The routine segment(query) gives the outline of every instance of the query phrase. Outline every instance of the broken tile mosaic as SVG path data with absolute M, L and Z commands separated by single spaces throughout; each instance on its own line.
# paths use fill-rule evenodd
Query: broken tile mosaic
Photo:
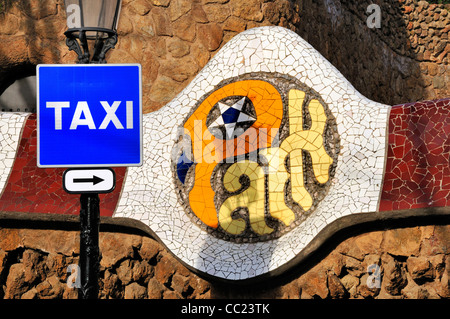
M 185 89 L 171 102 L 161 109 L 144 117 L 146 162 L 142 168 L 129 168 L 122 194 L 115 216 L 136 218 L 149 225 L 170 250 L 187 264 L 210 275 L 232 280 L 248 279 L 276 270 L 300 253 L 326 225 L 346 215 L 375 212 L 378 207 L 385 157 L 387 119 L 390 107 L 369 100 L 361 96 L 333 66 L 296 34 L 283 28 L 265 27 L 245 31 L 228 42 Z M 249 109 L 245 114 L 256 119 L 243 129 L 244 133 L 238 136 L 230 123 L 229 133 L 233 139 L 217 138 L 208 128 L 221 126 L 219 102 L 231 107 L 244 97 L 248 98 L 254 108 L 254 113 Z M 193 164 L 189 168 L 183 167 L 184 184 L 179 177 L 179 159 L 187 145 L 191 148 Z M 286 159 L 284 166 L 274 160 L 281 158 Z M 283 187 L 294 189 L 294 196 L 290 191 L 285 194 Z M 285 203 L 285 196 L 289 197 L 291 207 Z M 227 135 L 224 120 L 222 135 Z M 269 170 L 276 170 L 278 174 L 269 174 Z M 280 152 L 290 153 L 287 158 Z
M 389 120 L 389 130 L 386 166 L 380 204 L 380 211 L 384 211 L 430 207 L 441 207 L 450 206 L 450 99 L 412 103 L 392 107 Z
M 17 141 L 21 135 L 20 141 L 17 146 L 13 159 L 9 176 L 8 181 L 2 190 L 0 198 L 0 211 L 7 212 L 14 212 L 72 214 L 79 214 L 80 209 L 79 200 L 79 196 L 66 193 L 63 189 L 62 184 L 62 175 L 65 169 L 61 168 L 55 169 L 41 169 L 36 166 L 36 153 L 37 149 L 36 126 L 36 114 L 26 115 L 23 112 L 20 116 L 24 118 L 23 125 L 20 126 L 17 135 Z M 109 194 L 100 194 L 101 206 L 101 216 L 112 216 L 119 198 L 121 187 L 125 173 L 126 168 L 116 168 L 116 187 L 119 190 Z
M 299 89 L 304 86 L 293 78 L 261 73 L 260 75 L 253 74 L 251 80 L 246 80 L 245 76 L 227 80 L 206 97 L 201 99 L 197 108 L 185 122 L 184 131 L 188 136 L 181 141 L 186 149 L 174 145 L 181 153 L 180 158 L 186 157 L 186 151 L 195 150 L 189 157 L 196 158 L 188 181 L 180 180 L 180 169 L 179 160 L 174 166 L 179 181 L 180 201 L 186 205 L 186 212 L 194 216 L 197 221 L 206 225 L 210 233 L 227 240 L 248 241 L 268 240 L 278 237 L 299 224 L 305 215 L 313 211 L 312 206 L 316 207 L 328 188 L 326 184 L 336 165 L 339 147 L 338 135 L 326 134 L 325 129 L 336 132 L 335 119 L 324 103 L 319 101 L 319 95 L 308 88 L 308 93 Z M 235 131 L 235 126 L 241 117 L 252 121 L 238 134 L 210 136 L 212 126 L 221 118 L 221 123 L 233 120 L 231 132 Z M 281 112 L 266 116 L 273 104 L 278 104 Z M 248 111 L 254 116 L 242 113 L 245 101 L 252 111 Z M 216 109 L 218 104 L 220 109 L 215 116 L 209 116 Z M 230 106 L 221 102 L 231 98 Z M 187 177 L 187 172 L 183 171 L 183 177 Z M 204 140 L 196 139 L 202 135 Z M 200 130 L 196 130 L 196 121 Z M 286 160 L 290 164 L 285 168 Z M 230 112 L 223 117 L 223 112 Z M 214 158 L 208 156 L 214 154 Z

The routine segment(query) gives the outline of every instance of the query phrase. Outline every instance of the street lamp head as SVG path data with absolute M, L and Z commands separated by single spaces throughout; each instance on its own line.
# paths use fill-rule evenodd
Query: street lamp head
M 114 47 L 117 42 L 117 27 L 122 0 L 64 0 L 67 17 L 67 25 L 68 29 L 65 33 L 67 38 L 66 43 L 70 50 L 74 50 L 78 55 L 78 63 L 106 63 L 105 55 L 108 50 Z M 93 49 L 92 58 L 89 51 L 89 42 L 93 42 Z

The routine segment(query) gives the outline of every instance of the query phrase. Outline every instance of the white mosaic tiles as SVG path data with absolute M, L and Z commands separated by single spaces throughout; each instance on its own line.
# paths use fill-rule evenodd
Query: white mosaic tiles
M 1 195 L 7 181 L 14 162 L 23 125 L 29 113 L 9 113 L 0 112 L 0 195 Z
M 310 45 L 296 34 L 286 29 L 278 27 L 262 27 L 248 30 L 235 37 L 223 47 L 188 86 L 171 102 L 156 112 L 144 115 L 144 166 L 129 168 L 115 216 L 137 219 L 148 225 L 171 252 L 189 266 L 214 277 L 232 280 L 244 280 L 275 271 L 289 263 L 328 225 L 339 218 L 353 214 L 377 211 L 382 181 L 386 144 L 386 126 L 390 107 L 369 100 L 356 91 L 350 83 L 325 59 Z M 224 80 L 259 72 L 266 72 L 289 75 L 318 93 L 335 117 L 340 138 L 340 150 L 334 176 L 326 196 L 302 223 L 279 238 L 256 243 L 240 243 L 223 240 L 213 236 L 195 224 L 185 211 L 177 196 L 173 175 L 171 155 L 177 138 L 178 129 L 202 97 Z

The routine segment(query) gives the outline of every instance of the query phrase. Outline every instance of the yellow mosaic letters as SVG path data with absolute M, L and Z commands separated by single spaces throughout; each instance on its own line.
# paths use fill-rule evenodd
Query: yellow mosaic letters
M 302 150 L 308 151 L 311 157 L 313 169 L 316 178 L 319 183 L 325 183 L 329 177 L 329 167 L 333 161 L 331 157 L 326 152 L 323 143 L 323 134 L 327 118 L 323 107 L 319 101 L 314 99 L 309 102 L 308 108 L 311 118 L 312 124 L 310 130 L 303 130 L 303 117 L 302 106 L 304 99 L 304 92 L 297 90 L 291 90 L 289 93 L 289 109 L 290 135 L 281 143 L 280 148 L 285 152 L 290 155 L 290 174 L 293 200 L 299 204 L 306 211 L 310 209 L 312 205 L 312 198 L 304 186 L 303 165 Z M 284 158 L 280 158 L 279 161 L 284 161 Z
M 315 177 L 319 183 L 326 183 L 329 178 L 329 168 L 333 161 L 331 157 L 326 153 L 323 143 L 323 135 L 327 118 L 323 106 L 318 100 L 314 99 L 309 102 L 308 108 L 312 124 L 309 130 L 303 130 L 303 113 L 302 108 L 305 98 L 305 92 L 298 90 L 290 90 L 289 95 L 289 136 L 283 140 L 279 148 L 274 147 L 261 150 L 260 155 L 265 156 L 269 164 L 268 175 L 269 210 L 272 217 L 276 218 L 288 226 L 295 220 L 295 215 L 291 209 L 286 206 L 284 193 L 286 181 L 290 178 L 292 197 L 305 211 L 309 210 L 314 202 L 304 185 L 303 162 L 302 152 L 307 151 L 311 157 L 313 170 Z M 220 225 L 228 232 L 232 234 L 240 234 L 246 228 L 246 223 L 242 218 L 236 219 L 231 219 L 231 214 L 237 207 L 248 207 L 250 224 L 255 232 L 261 235 L 270 233 L 274 230 L 266 225 L 264 217 L 264 171 L 257 163 L 248 161 L 241 161 L 230 166 L 224 177 L 224 187 L 231 192 L 238 191 L 242 186 L 239 182 L 240 175 L 247 175 L 250 180 L 250 187 L 240 194 L 229 197 L 221 206 L 219 214 Z M 287 172 L 284 163 L 288 154 L 290 158 L 289 172 Z
M 245 160 L 233 164 L 226 172 L 224 176 L 224 185 L 227 190 L 231 192 L 238 191 L 242 186 L 239 181 L 239 176 L 246 175 L 250 180 L 250 185 L 245 191 L 237 195 L 227 198 L 220 208 L 219 215 L 219 223 L 224 230 L 235 235 L 242 233 L 245 229 L 246 223 L 242 218 L 232 219 L 231 214 L 237 207 L 247 207 L 249 215 L 250 224 L 254 232 L 260 235 L 271 233 L 274 230 L 266 225 L 264 213 L 265 209 L 264 172 L 258 163 Z
M 298 130 L 292 133 L 282 142 L 280 147 L 291 154 L 291 167 L 293 158 L 294 157 L 302 156 L 300 152 L 295 152 L 294 154 L 290 153 L 295 150 L 299 151 L 300 149 L 308 151 L 311 156 L 313 169 L 316 178 L 319 183 L 324 183 L 328 181 L 329 175 L 329 168 L 333 161 L 331 157 L 326 152 L 323 143 L 323 134 L 327 118 L 322 104 L 318 100 L 312 99 L 309 104 L 308 107 L 312 122 L 310 130 Z M 291 112 L 298 112 L 298 108 L 292 104 L 290 99 L 289 108 L 289 115 L 291 118 Z M 293 90 L 290 91 L 290 97 Z M 299 160 L 300 164 L 301 166 L 301 160 Z
M 265 156 L 269 164 L 268 179 L 269 205 L 269 209 L 271 216 L 280 220 L 287 226 L 291 224 L 295 219 L 295 215 L 291 209 L 286 206 L 284 198 L 285 196 L 285 185 L 289 175 L 284 164 L 284 158 L 288 155 L 285 151 L 279 148 L 269 148 L 267 149 L 261 150 L 260 155 Z

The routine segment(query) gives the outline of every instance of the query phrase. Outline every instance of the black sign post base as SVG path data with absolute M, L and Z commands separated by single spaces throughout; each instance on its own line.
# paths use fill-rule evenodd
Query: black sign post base
M 95 193 L 88 193 L 86 194 L 81 194 L 80 199 L 81 208 L 80 213 L 80 258 L 79 263 L 81 274 L 81 287 L 79 290 L 78 299 L 98 299 L 98 278 L 100 257 L 99 240 L 100 208 L 99 210 L 99 196 Z

